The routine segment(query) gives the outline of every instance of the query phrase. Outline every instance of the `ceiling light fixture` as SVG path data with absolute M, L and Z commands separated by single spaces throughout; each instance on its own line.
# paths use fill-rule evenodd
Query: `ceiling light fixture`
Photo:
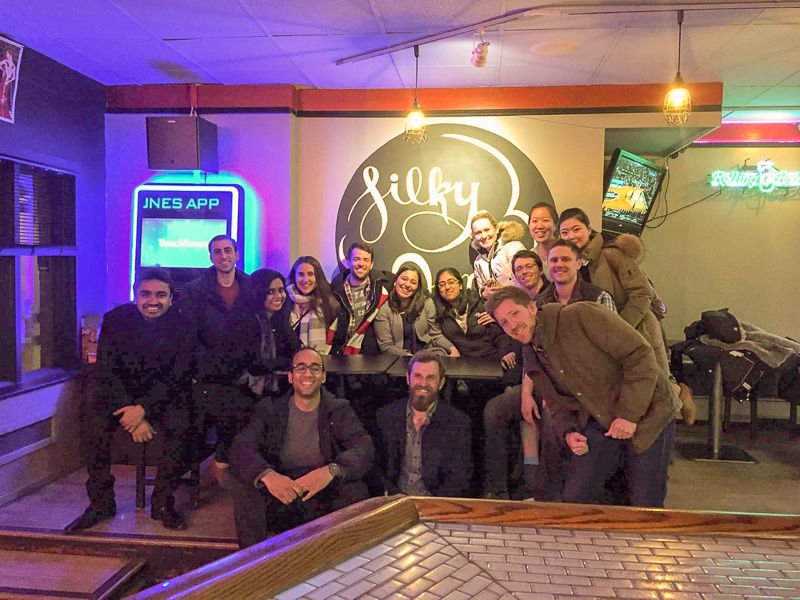
M 684 18 L 684 10 L 677 10 L 677 20 L 679 27 L 678 54 L 678 65 L 676 77 L 672 83 L 671 88 L 667 94 L 664 101 L 663 112 L 665 118 L 670 125 L 682 125 L 686 123 L 691 112 L 691 97 L 681 75 L 680 69 L 681 61 L 681 50 L 682 26 Z
M 418 80 L 419 58 L 419 45 L 414 45 L 415 65 L 415 95 L 411 110 L 406 118 L 404 140 L 411 143 L 419 143 L 427 141 L 427 134 L 424 114 L 421 109 L 418 99 Z
M 477 32 L 480 37 L 481 42 L 476 45 L 472 52 L 471 63 L 477 68 L 485 67 L 487 63 L 489 43 L 484 41 L 482 36 L 484 32 L 484 28 L 480 28 Z

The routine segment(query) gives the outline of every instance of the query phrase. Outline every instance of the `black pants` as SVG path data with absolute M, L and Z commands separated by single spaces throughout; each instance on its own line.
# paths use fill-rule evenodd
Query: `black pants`
M 217 439 L 215 450 L 217 462 L 228 463 L 230 446 L 235 436 L 243 429 L 252 414 L 255 403 L 255 399 L 249 391 L 240 386 L 214 383 L 207 383 L 196 386 L 194 392 L 195 418 L 201 435 L 200 440 L 205 440 L 205 434 L 211 427 L 215 427 Z
M 271 534 L 281 533 L 368 497 L 366 485 L 362 481 L 345 482 L 335 479 L 326 487 L 305 503 L 298 498 L 286 506 L 269 493 L 263 485 L 256 489 L 254 481 L 243 481 L 236 477 L 230 477 L 230 491 L 234 501 L 234 513 L 237 536 L 241 548 L 249 547 L 266 539 Z M 295 470 L 284 474 L 294 479 L 303 475 L 307 471 Z
M 83 417 L 82 450 L 87 463 L 88 478 L 86 484 L 87 493 L 92 506 L 101 509 L 115 508 L 114 479 L 111 473 L 111 445 L 116 432 L 121 428 L 117 417 L 112 415 L 109 407 L 89 406 Z M 188 469 L 188 438 L 190 415 L 188 410 L 171 410 L 158 420 L 146 418 L 162 441 L 161 446 L 162 451 L 157 462 L 157 474 L 154 494 L 162 498 L 172 495 L 180 483 L 181 477 Z

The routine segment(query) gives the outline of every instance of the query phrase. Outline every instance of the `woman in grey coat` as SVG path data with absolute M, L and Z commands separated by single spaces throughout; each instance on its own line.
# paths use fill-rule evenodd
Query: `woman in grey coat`
M 428 295 L 423 286 L 424 279 L 419 268 L 414 265 L 407 264 L 400 267 L 388 300 L 379 310 L 374 320 L 373 326 L 381 352 L 403 356 L 409 356 L 420 350 L 432 349 L 444 355 L 458 356 L 457 348 L 443 335 L 435 318 L 436 312 L 433 300 Z

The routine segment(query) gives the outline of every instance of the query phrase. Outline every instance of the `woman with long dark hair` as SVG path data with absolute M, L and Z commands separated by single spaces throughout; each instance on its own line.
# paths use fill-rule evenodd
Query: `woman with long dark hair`
M 280 391 L 280 379 L 274 372 L 289 369 L 292 355 L 302 346 L 289 321 L 291 306 L 286 300 L 286 280 L 282 274 L 272 269 L 263 268 L 251 273 L 250 278 L 255 292 L 256 304 L 255 310 L 257 319 L 261 328 L 261 339 L 260 356 L 264 373 L 250 375 L 249 386 L 257 395 L 274 394 Z
M 288 279 L 290 285 L 286 292 L 291 302 L 290 323 L 304 346 L 311 348 L 324 355 L 329 353 L 335 329 L 335 323 L 341 307 L 331 290 L 330 285 L 318 260 L 311 256 L 300 256 L 292 266 Z
M 436 317 L 444 336 L 455 345 L 461 356 L 496 359 L 502 363 L 504 369 L 511 369 L 516 363 L 511 340 L 494 321 L 481 318 L 485 311 L 483 302 L 475 291 L 463 287 L 461 274 L 454 267 L 445 267 L 437 273 L 435 280 L 434 302 L 437 310 Z M 507 385 L 517 384 L 521 373 L 517 373 L 516 379 Z
M 373 326 L 381 352 L 404 356 L 409 356 L 422 349 L 432 349 L 444 355 L 459 356 L 456 347 L 443 335 L 435 317 L 436 312 L 433 300 L 428 295 L 424 288 L 424 278 L 419 268 L 411 264 L 405 264 L 399 269 L 388 300 L 379 310 L 374 320 Z
M 605 243 L 601 234 L 592 229 L 587 215 L 581 208 L 570 208 L 560 213 L 559 222 L 560 237 L 576 244 L 582 253 L 583 264 L 579 274 L 586 280 L 611 294 L 620 316 L 641 333 L 653 348 L 658 364 L 666 373 L 670 373 L 664 333 L 660 321 L 653 309 L 655 290 L 639 265 L 644 249 L 640 238 L 629 234 L 622 234 L 612 241 Z M 690 388 L 684 384 L 676 385 L 676 392 L 681 401 L 684 420 L 688 425 L 695 421 L 696 409 Z

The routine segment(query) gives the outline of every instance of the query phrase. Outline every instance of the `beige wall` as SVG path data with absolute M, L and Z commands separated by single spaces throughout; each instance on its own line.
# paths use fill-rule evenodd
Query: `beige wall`
M 727 307 L 739 318 L 777 334 L 800 339 L 800 321 L 797 317 L 796 306 L 800 293 L 800 278 L 796 264 L 800 249 L 800 192 L 787 196 L 780 192 L 764 195 L 731 190 L 721 193 L 668 217 L 659 229 L 647 229 L 643 236 L 648 252 L 643 267 L 653 279 L 669 310 L 668 318 L 663 322 L 669 339 L 683 339 L 683 328 L 700 317 L 701 311 Z M 800 151 L 796 148 L 692 148 L 669 162 L 670 180 L 667 197 L 670 211 L 675 211 L 713 193 L 708 176 L 713 170 L 734 170 L 748 159 L 748 165 L 754 165 L 760 160 L 771 158 L 779 170 L 800 170 Z
M 298 254 L 310 254 L 318 257 L 326 271 L 330 272 L 336 265 L 334 233 L 338 207 L 349 181 L 361 164 L 376 150 L 403 131 L 403 119 L 369 118 L 296 118 L 296 184 L 293 196 L 298 225 L 295 249 Z M 591 125 L 563 123 L 556 117 L 477 117 L 463 118 L 429 119 L 430 123 L 461 123 L 485 129 L 509 140 L 531 159 L 544 178 L 559 209 L 580 205 L 599 219 L 600 200 L 602 193 L 604 128 L 597 124 Z M 522 199 L 519 204 L 525 212 L 537 199 Z

